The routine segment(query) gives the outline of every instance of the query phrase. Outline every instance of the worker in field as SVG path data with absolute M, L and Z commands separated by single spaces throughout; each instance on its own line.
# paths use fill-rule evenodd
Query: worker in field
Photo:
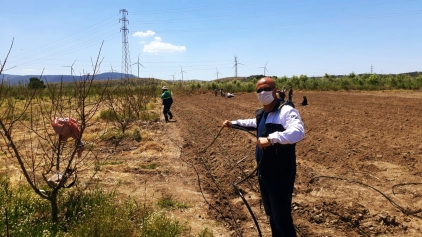
M 285 101 L 286 93 L 281 90 L 277 90 L 277 96 L 279 100 Z
M 238 127 L 249 130 L 257 130 L 257 140 L 255 154 L 258 165 L 258 180 L 264 208 L 266 213 L 269 217 L 272 234 L 273 237 L 295 237 L 296 234 L 291 212 L 292 197 L 296 172 L 296 143 L 302 140 L 305 135 L 304 125 L 301 119 L 299 112 L 293 107 L 278 99 L 276 95 L 277 91 L 275 83 L 273 79 L 269 77 L 264 77 L 257 82 L 256 87 L 256 92 L 259 100 L 263 107 L 255 112 L 256 117 L 249 119 L 241 119 L 233 121 L 227 120 L 223 122 L 223 127 Z
M 162 94 L 161 96 L 163 107 L 164 105 L 163 112 L 165 119 L 166 122 L 170 122 L 170 120 L 168 120 L 173 118 L 172 112 L 171 114 L 170 108 L 173 102 L 172 97 L 170 92 L 166 86 L 163 86 L 162 89 Z
M 216 90 L 215 88 L 214 91 L 215 96 L 217 96 L 218 92 L 217 88 Z
M 308 101 L 306 97 L 307 96 L 303 96 L 303 100 L 301 104 L 303 105 L 301 106 L 305 106 L 308 105 Z
M 225 97 L 225 93 L 223 89 L 220 89 L 220 95 L 223 97 Z
M 288 105 L 292 106 L 294 109 L 295 107 L 292 101 L 288 100 L 286 102 L 285 98 L 286 96 L 285 92 L 278 90 L 277 91 L 278 98 L 281 102 L 282 103 L 286 103 Z
M 292 101 L 293 93 L 293 89 L 291 85 L 288 93 L 288 100 L 291 101 Z
M 227 98 L 233 98 L 234 96 L 235 95 L 229 92 L 227 94 Z

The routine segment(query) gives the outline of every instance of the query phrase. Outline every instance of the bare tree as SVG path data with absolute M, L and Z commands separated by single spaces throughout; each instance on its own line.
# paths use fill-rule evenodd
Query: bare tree
M 98 157 L 91 146 L 87 146 L 87 141 L 82 142 L 84 134 L 93 122 L 93 118 L 101 105 L 108 83 L 103 84 L 102 91 L 97 90 L 93 96 L 94 81 L 102 61 L 100 57 L 102 44 L 97 57 L 92 63 L 93 73 L 78 78 L 74 77 L 74 82 L 46 83 L 46 90 L 29 88 L 24 82 L 17 85 L 11 85 L 3 78 L 0 83 L 0 131 L 4 142 L 0 146 L 4 153 L 17 160 L 24 177 L 36 194 L 50 202 L 51 206 L 52 221 L 57 223 L 59 210 L 58 203 L 58 192 L 70 182 L 75 182 L 77 173 L 92 168 Z M 8 53 L 0 70 L 1 74 L 13 46 L 13 41 Z
M 135 103 L 136 99 L 133 95 L 133 90 L 129 84 L 127 80 L 123 80 L 118 86 L 108 91 L 106 96 L 107 100 L 108 114 L 109 112 L 108 119 L 113 122 L 115 127 L 117 128 L 124 134 L 128 128 L 137 118 L 137 112 L 131 105 Z
M 114 122 L 115 127 L 119 129 L 123 134 L 128 129 L 133 122 L 140 119 L 140 116 L 144 110 L 146 110 L 147 105 L 152 99 L 156 97 L 157 84 L 152 81 L 145 81 L 137 79 L 136 80 L 122 79 L 120 83 L 114 88 L 110 89 L 107 93 L 107 104 L 108 110 L 110 114 L 109 119 Z

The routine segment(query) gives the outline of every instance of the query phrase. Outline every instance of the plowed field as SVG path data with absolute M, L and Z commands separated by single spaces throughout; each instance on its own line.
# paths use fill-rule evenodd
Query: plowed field
M 305 123 L 306 135 L 305 139 L 297 144 L 297 174 L 293 202 L 293 217 L 299 236 L 422 236 L 422 185 L 419 183 L 422 177 L 422 93 L 418 92 L 295 92 L 293 100 Z M 183 179 L 192 181 L 195 189 L 203 194 L 203 200 L 206 204 L 207 216 L 223 223 L 233 236 L 258 236 L 257 228 L 242 199 L 235 193 L 232 183 L 240 181 L 256 168 L 254 155 L 255 137 L 243 131 L 232 129 L 221 129 L 221 125 L 224 120 L 234 120 L 240 118 L 253 118 L 254 111 L 260 107 L 259 103 L 254 93 L 236 94 L 232 100 L 208 93 L 199 95 L 174 95 L 173 113 L 177 122 L 164 125 L 167 133 L 178 133 L 177 145 L 181 147 L 180 159 L 187 164 L 188 171 Z M 269 223 L 261 207 L 256 176 L 238 185 L 238 186 L 251 207 L 264 237 L 270 235 Z M 305 107 L 299 105 L 304 94 L 308 99 L 309 105 Z

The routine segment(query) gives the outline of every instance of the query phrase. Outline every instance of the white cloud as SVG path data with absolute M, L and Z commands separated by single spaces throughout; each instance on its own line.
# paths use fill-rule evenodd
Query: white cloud
M 186 51 L 186 47 L 185 46 L 181 46 L 173 45 L 169 43 L 162 42 L 162 41 L 161 37 L 154 37 L 154 40 L 148 44 L 144 45 L 143 50 L 144 52 L 151 53 L 171 52 L 184 52 Z
M 140 44 L 145 44 L 146 42 L 145 41 L 141 41 Z
M 141 38 L 155 35 L 155 32 L 151 31 L 152 30 L 147 30 L 146 32 L 138 31 L 133 34 L 133 36 L 136 36 L 141 37 Z

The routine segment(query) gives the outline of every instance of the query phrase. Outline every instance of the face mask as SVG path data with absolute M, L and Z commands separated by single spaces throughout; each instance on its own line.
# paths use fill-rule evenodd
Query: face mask
M 273 94 L 272 96 L 272 91 L 261 91 L 263 92 L 257 93 L 258 99 L 261 103 L 261 104 L 266 105 L 270 104 L 274 99 Z

